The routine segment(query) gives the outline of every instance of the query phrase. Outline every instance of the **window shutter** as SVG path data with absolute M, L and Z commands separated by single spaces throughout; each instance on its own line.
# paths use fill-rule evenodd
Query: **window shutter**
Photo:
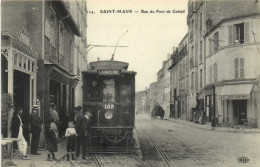
M 249 22 L 245 22 L 244 25 L 244 40 L 245 44 L 247 42 L 249 42 Z
M 210 66 L 209 73 L 209 83 L 212 83 L 212 66 Z
M 238 68 L 239 64 L 239 59 L 237 57 L 235 60 L 235 79 L 237 79 L 239 74 Z
M 230 25 L 229 27 L 228 25 L 228 29 L 229 41 L 229 45 L 233 45 L 233 38 L 232 25 Z
M 244 58 L 240 58 L 240 78 L 244 78 Z

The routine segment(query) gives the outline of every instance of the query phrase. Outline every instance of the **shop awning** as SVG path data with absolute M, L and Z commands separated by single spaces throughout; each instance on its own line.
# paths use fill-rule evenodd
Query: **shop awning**
M 221 100 L 235 100 L 244 99 L 248 99 L 250 98 L 250 94 L 253 86 L 253 84 L 243 84 L 241 85 L 227 85 L 223 87 L 220 95 L 219 96 Z
M 200 95 L 198 99 L 204 99 L 205 97 L 205 92 L 203 91 Z

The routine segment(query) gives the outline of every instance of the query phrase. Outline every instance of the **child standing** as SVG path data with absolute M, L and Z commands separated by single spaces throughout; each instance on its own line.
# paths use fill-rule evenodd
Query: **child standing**
M 58 133 L 56 124 L 53 122 L 51 122 L 49 126 L 49 130 L 48 128 L 46 132 L 46 136 L 47 150 L 49 151 L 47 160 L 49 161 L 56 160 L 57 160 L 55 156 L 54 152 L 57 152 L 58 148 L 57 150 L 57 145 Z M 52 159 L 51 157 L 52 154 Z
M 69 156 L 71 152 L 72 158 L 72 160 L 75 160 L 75 156 L 74 153 L 75 155 L 76 143 L 76 138 L 77 134 L 75 128 L 75 127 L 72 121 L 71 120 L 68 124 L 68 128 L 67 128 L 65 133 L 65 137 L 67 137 L 67 161 L 71 160 L 70 159 Z
M 212 118 L 212 120 L 211 124 L 212 130 L 215 130 L 216 124 L 216 120 L 213 116 Z

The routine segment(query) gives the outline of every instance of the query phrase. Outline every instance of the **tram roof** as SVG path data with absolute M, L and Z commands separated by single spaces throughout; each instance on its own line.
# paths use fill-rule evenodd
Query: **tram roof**
M 91 70 L 104 69 L 116 69 L 127 70 L 128 68 L 129 63 L 118 61 L 109 60 L 105 60 L 103 61 L 99 61 L 91 62 L 89 63 L 91 67 Z

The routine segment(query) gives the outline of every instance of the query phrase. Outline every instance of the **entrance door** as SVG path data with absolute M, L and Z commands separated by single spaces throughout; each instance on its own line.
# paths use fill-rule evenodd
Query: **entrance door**
M 248 118 L 247 117 L 247 100 L 233 100 L 234 120 L 239 120 Z
M 24 73 L 16 70 L 14 70 L 14 76 L 13 85 L 14 91 L 13 89 L 14 105 L 17 110 L 17 107 L 22 107 L 23 109 L 22 119 L 23 125 L 23 133 L 27 143 L 31 143 L 29 141 L 29 124 L 30 106 L 30 75 Z

